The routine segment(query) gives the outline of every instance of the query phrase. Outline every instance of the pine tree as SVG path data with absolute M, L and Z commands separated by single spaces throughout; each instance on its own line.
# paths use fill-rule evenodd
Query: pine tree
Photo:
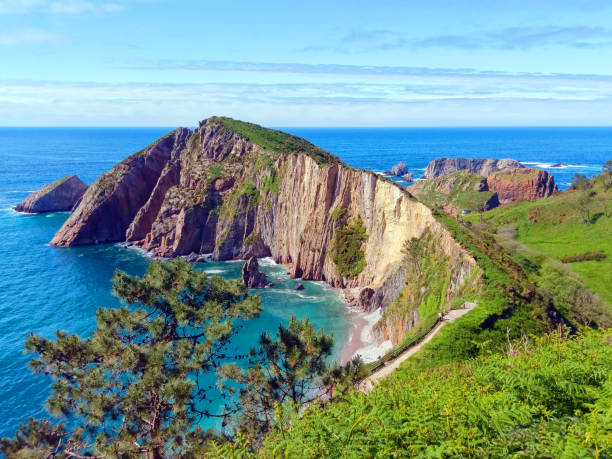
M 257 445 L 268 431 L 282 423 L 279 414 L 288 409 L 298 413 L 303 407 L 316 401 L 320 403 L 328 402 L 349 390 L 357 380 L 361 361 L 357 358 L 343 366 L 329 362 L 334 340 L 333 335 L 327 334 L 321 329 L 317 332 L 307 318 L 299 322 L 293 315 L 287 327 L 280 325 L 275 339 L 267 333 L 261 335 L 258 349 L 251 350 L 249 368 L 241 368 L 235 364 L 226 365 L 221 370 L 221 374 L 225 376 L 229 383 L 226 388 L 235 391 L 238 384 L 240 396 L 239 401 L 228 407 L 230 411 L 239 411 L 240 415 L 236 418 L 239 431 L 247 436 L 251 445 Z
M 169 262 L 152 262 L 142 279 L 117 271 L 113 280 L 113 293 L 129 305 L 114 309 L 100 309 L 97 313 L 97 327 L 90 338 L 84 339 L 58 330 L 55 341 L 33 334 L 27 339 L 26 350 L 39 355 L 30 363 L 35 372 L 48 374 L 55 380 L 48 406 L 52 415 L 66 420 L 71 429 L 45 421 L 33 421 L 22 427 L 13 439 L 2 439 L 0 451 L 12 457 L 139 457 L 154 458 L 178 456 L 191 457 L 201 454 L 208 437 L 198 425 L 203 418 L 222 414 L 206 410 L 207 388 L 201 386 L 202 376 L 219 368 L 235 330 L 233 320 L 250 318 L 260 313 L 260 297 L 248 295 L 242 282 L 225 280 L 217 276 L 209 277 L 179 258 Z

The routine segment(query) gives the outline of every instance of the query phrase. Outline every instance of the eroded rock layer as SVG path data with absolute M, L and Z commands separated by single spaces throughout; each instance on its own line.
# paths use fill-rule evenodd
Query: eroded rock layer
M 51 244 L 65 246 L 101 242 L 125 240 L 158 256 L 170 257 L 195 253 L 209 253 L 214 260 L 244 259 L 269 256 L 279 263 L 287 264 L 293 277 L 311 280 L 323 280 L 336 287 L 356 289 L 355 302 L 365 309 L 387 305 L 403 286 L 402 251 L 405 241 L 421 236 L 426 229 L 435 236 L 440 248 L 450 256 L 458 256 L 473 265 L 473 261 L 433 216 L 429 208 L 413 199 L 397 185 L 368 171 L 355 170 L 343 164 L 334 156 L 297 137 L 225 118 L 211 118 L 202 122 L 196 130 L 178 129 L 138 154 L 133 155 L 102 176 L 92 185 L 73 215 L 57 233 Z M 367 233 L 361 248 L 353 255 L 359 262 L 348 276 L 339 264 L 336 234 L 353 222 Z
M 487 177 L 487 183 L 490 191 L 497 193 L 500 205 L 520 200 L 524 200 L 535 201 L 542 198 L 547 197 L 557 190 L 553 175 L 544 170 L 536 169 L 525 168 L 521 169 L 508 169 L 496 172 Z

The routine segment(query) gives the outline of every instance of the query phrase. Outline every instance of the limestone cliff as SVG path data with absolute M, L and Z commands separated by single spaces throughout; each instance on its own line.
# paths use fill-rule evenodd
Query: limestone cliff
M 36 213 L 64 211 L 71 211 L 81 198 L 87 189 L 87 185 L 83 182 L 75 175 L 71 175 L 62 178 L 32 193 L 14 208 L 19 212 Z
M 508 169 L 496 172 L 487 177 L 487 183 L 490 190 L 498 195 L 499 203 L 504 204 L 520 200 L 526 200 L 535 201 L 542 198 L 550 196 L 553 192 L 557 190 L 553 175 L 546 171 L 537 169 L 524 168 L 522 169 Z
M 194 253 L 210 253 L 213 259 L 222 260 L 270 256 L 277 262 L 289 265 L 291 276 L 311 280 L 323 280 L 336 287 L 353 289 L 356 302 L 364 309 L 386 306 L 403 287 L 402 249 L 406 241 L 427 231 L 434 235 L 440 250 L 452 257 L 469 258 L 441 224 L 436 221 L 428 207 L 414 200 L 397 185 L 373 173 L 348 167 L 332 155 L 297 137 L 226 118 L 215 118 L 204 120 L 194 132 L 183 129 L 176 130 L 141 152 L 130 157 L 102 176 L 91 186 L 73 215 L 54 237 L 52 244 L 66 246 L 99 242 L 126 240 L 158 256 L 170 257 Z
M 481 175 L 485 177 L 492 173 L 503 169 L 514 168 L 522 168 L 524 166 L 514 159 L 491 159 L 469 158 L 437 158 L 429 163 L 426 169 L 423 178 L 430 179 L 460 170 L 467 170 L 472 173 Z

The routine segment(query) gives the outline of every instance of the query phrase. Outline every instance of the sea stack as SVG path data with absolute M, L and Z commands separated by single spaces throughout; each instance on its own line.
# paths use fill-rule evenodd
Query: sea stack
M 408 173 L 408 168 L 406 163 L 402 161 L 397 164 L 393 166 L 389 174 L 389 175 L 398 176 L 398 177 Z
M 14 208 L 16 211 L 30 213 L 39 213 L 61 211 L 71 211 L 81 199 L 87 189 L 87 185 L 75 175 L 69 175 L 47 185 L 31 194 Z
M 259 267 L 258 262 L 256 257 L 250 257 L 242 268 L 242 278 L 246 287 L 249 288 L 262 288 L 271 287 L 272 285 L 267 279 L 266 275 L 263 272 L 259 271 Z

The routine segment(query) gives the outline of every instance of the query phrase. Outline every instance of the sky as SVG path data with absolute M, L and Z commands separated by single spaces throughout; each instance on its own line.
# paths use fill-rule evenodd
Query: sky
M 212 115 L 223 115 L 271 126 L 549 126 L 612 125 L 612 2 L 599 0 L 367 1 L 164 0 L 0 0 L 0 126 L 191 126 Z

